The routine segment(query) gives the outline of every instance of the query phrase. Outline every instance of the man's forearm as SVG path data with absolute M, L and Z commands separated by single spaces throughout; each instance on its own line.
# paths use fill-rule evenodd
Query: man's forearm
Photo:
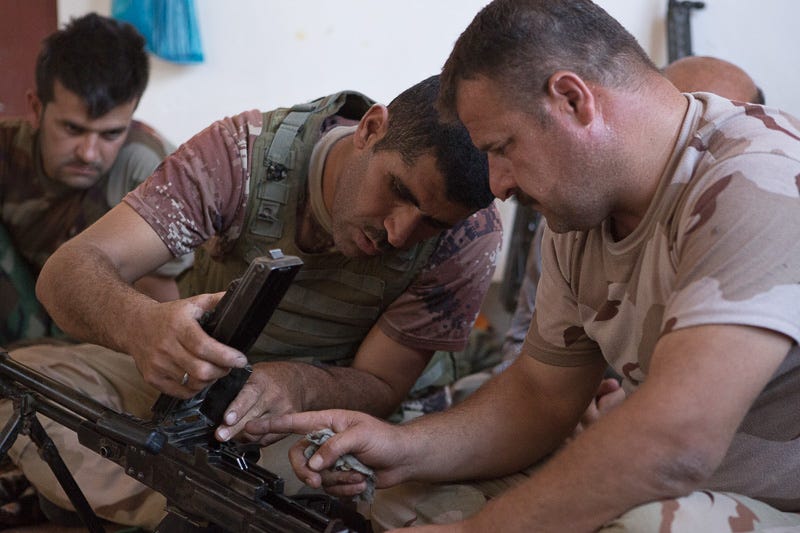
M 299 368 L 305 389 L 303 410 L 317 410 L 337 408 L 361 411 L 383 418 L 387 417 L 399 407 L 399 401 L 395 399 L 396 395 L 387 383 L 370 373 L 350 367 L 323 366 L 303 363 Z
M 625 402 L 612 413 L 580 435 L 560 452 L 537 469 L 529 480 L 490 502 L 483 511 L 470 520 L 470 526 L 478 530 L 491 530 L 490 525 L 503 523 L 503 531 L 593 531 L 606 522 L 643 503 L 688 494 L 712 471 L 716 459 L 707 449 L 691 449 L 688 440 L 677 439 L 652 419 L 643 423 L 640 430 L 633 435 L 629 430 L 630 414 L 636 407 Z
M 148 297 L 135 290 L 120 278 L 112 264 L 100 253 L 88 249 L 79 254 L 69 253 L 55 253 L 45 265 L 37 281 L 37 296 L 60 327 L 68 334 L 78 339 L 104 345 L 118 351 L 126 351 L 125 333 L 130 328 L 136 309 L 155 302 Z
M 141 278 L 134 283 L 134 287 L 140 292 L 159 302 L 163 302 L 175 300 L 180 298 L 179 290 L 174 278 L 155 274 L 151 274 Z
M 419 417 L 406 425 L 412 436 L 408 439 L 420 451 L 412 481 L 440 482 L 500 477 L 523 469 L 545 457 L 560 445 L 574 426 L 573 419 L 577 419 L 580 408 L 571 408 L 540 398 L 542 391 L 528 386 L 524 375 L 511 369 L 495 377 L 462 403 L 442 412 Z M 530 407 L 538 402 L 546 402 L 550 407 L 534 418 Z M 575 415 L 567 414 L 574 409 Z

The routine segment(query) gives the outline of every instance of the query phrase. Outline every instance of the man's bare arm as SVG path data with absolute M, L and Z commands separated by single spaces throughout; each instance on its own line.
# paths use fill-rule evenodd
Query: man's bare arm
M 121 351 L 127 347 L 127 328 L 119 327 L 127 322 L 122 318 L 135 316 L 140 308 L 146 308 L 154 303 L 152 299 L 134 290 L 130 284 L 170 258 L 169 252 L 139 216 L 125 204 L 119 204 L 97 223 L 66 243 L 50 257 L 44 266 L 37 281 L 37 296 L 60 326 L 69 334 L 83 340 L 92 340 Z
M 409 480 L 436 482 L 496 477 L 515 472 L 534 463 L 556 449 L 570 433 L 595 392 L 605 367 L 604 361 L 581 367 L 557 367 L 545 365 L 524 354 L 508 369 L 491 380 L 466 400 L 444 412 L 426 415 L 401 426 L 385 423 L 361 413 L 337 410 L 299 413 L 275 418 L 261 418 L 247 426 L 255 435 L 286 431 L 300 434 L 331 427 L 337 434 L 321 446 L 314 458 L 307 463 L 300 446 L 292 452 L 292 463 L 299 478 L 317 488 L 326 476 L 326 490 L 338 495 L 351 496 L 362 491 L 365 486 L 357 480 L 329 476 L 325 471 L 343 454 L 352 453 L 376 471 L 378 488 Z M 533 406 L 538 404 L 547 406 L 535 413 Z
M 174 278 L 155 274 L 150 274 L 139 278 L 133 285 L 136 290 L 146 295 L 159 302 L 165 302 L 175 300 L 179 298 L 179 291 Z
M 587 430 L 534 474 L 530 480 L 489 503 L 484 510 L 464 524 L 466 530 L 479 530 L 488 524 L 504 523 L 507 531 L 594 530 L 605 522 L 645 502 L 684 495 L 701 485 L 712 473 L 724 456 L 734 433 L 751 404 L 776 370 L 790 348 L 790 339 L 774 332 L 741 326 L 705 326 L 679 330 L 666 335 L 659 341 L 652 359 L 648 378 L 641 388 L 618 407 Z M 508 516 L 519 517 L 511 524 Z
M 301 411 L 337 408 L 361 411 L 380 417 L 388 416 L 396 409 L 424 369 L 431 357 L 432 351 L 409 348 L 398 343 L 383 333 L 379 327 L 373 327 L 360 346 L 354 361 L 350 367 L 320 366 L 294 362 L 263 363 L 255 365 L 253 375 L 229 408 L 225 418 L 230 427 L 221 427 L 218 433 L 219 439 L 226 440 L 237 434 L 248 420 L 265 415 L 271 416 Z
M 160 390 L 181 397 L 189 397 L 232 367 L 247 364 L 242 354 L 214 340 L 203 332 L 197 321 L 204 311 L 212 308 L 220 296 L 205 295 L 166 303 L 159 303 L 134 289 L 131 283 L 171 258 L 171 254 L 152 228 L 125 203 L 116 206 L 96 223 L 58 249 L 45 264 L 37 282 L 37 296 L 62 329 L 76 338 L 103 345 L 131 355 L 146 381 Z M 187 384 L 179 384 L 185 371 L 191 378 Z

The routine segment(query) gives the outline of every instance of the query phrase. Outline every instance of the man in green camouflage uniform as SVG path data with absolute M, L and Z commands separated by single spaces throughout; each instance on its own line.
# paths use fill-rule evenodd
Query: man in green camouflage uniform
M 36 65 L 36 91 L 28 92 L 31 120 L 11 119 L 0 121 L 0 345 L 8 347 L 14 342 L 58 335 L 58 330 L 34 297 L 34 282 L 43 264 L 57 247 L 92 223 L 120 201 L 123 196 L 146 178 L 174 148 L 146 125 L 131 118 L 147 83 L 149 66 L 143 39 L 131 26 L 92 14 L 73 21 L 69 26 L 46 39 Z M 163 298 L 177 295 L 171 277 L 181 269 L 180 263 L 174 263 L 146 281 Z
M 0 346 L 10 349 L 15 346 L 52 341 L 62 335 L 34 295 L 35 280 L 48 257 L 62 244 L 98 219 L 121 200 L 126 193 L 144 180 L 174 148 L 147 125 L 131 119 L 147 83 L 149 67 L 142 37 L 131 26 L 93 14 L 75 20 L 45 40 L 36 64 L 36 90 L 27 94 L 31 119 L 8 119 L 0 121 Z M 158 300 L 174 299 L 178 293 L 173 277 L 190 264 L 191 255 L 187 255 L 138 280 L 136 286 Z M 7 507 L 0 507 L 0 524 L 14 526 L 27 519 L 15 503 Z M 3 494 L 3 503 L 16 498 L 27 483 L 15 483 L 16 490 Z M 31 495 L 29 490 L 20 501 L 26 505 Z M 22 476 L 13 471 L 6 476 Z

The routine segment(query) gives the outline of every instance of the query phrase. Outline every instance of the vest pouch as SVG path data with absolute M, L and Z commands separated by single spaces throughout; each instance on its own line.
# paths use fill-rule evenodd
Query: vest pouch
M 299 271 L 293 283 L 251 352 L 252 358 L 287 358 L 317 361 L 344 360 L 352 358 L 360 344 L 377 321 L 385 307 L 384 294 L 385 282 L 377 276 L 358 274 L 344 269 L 312 269 Z

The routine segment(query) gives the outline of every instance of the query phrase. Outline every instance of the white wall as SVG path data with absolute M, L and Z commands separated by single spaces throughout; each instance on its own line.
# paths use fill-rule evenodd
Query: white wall
M 357 89 L 384 103 L 407 87 L 440 69 L 456 39 L 487 0 L 195 0 L 205 57 L 203 65 L 179 66 L 154 58 L 150 84 L 136 115 L 152 125 L 178 144 L 216 119 L 252 108 L 268 109 L 304 101 L 341 89 Z M 800 34 L 794 26 L 800 18 L 800 3 L 796 0 L 706 0 L 706 8 L 692 15 L 694 54 L 714 55 L 738 64 L 748 71 L 765 92 L 768 103 L 800 116 L 800 102 L 795 89 L 800 86 L 800 70 L 794 54 L 800 50 Z M 667 57 L 665 24 L 667 0 L 601 0 L 597 2 L 633 33 L 658 66 L 664 65 Z M 90 11 L 110 14 L 110 0 L 58 0 L 61 23 Z M 513 204 L 507 201 L 501 208 L 506 223 L 513 217 Z M 496 277 L 502 274 L 502 263 Z

